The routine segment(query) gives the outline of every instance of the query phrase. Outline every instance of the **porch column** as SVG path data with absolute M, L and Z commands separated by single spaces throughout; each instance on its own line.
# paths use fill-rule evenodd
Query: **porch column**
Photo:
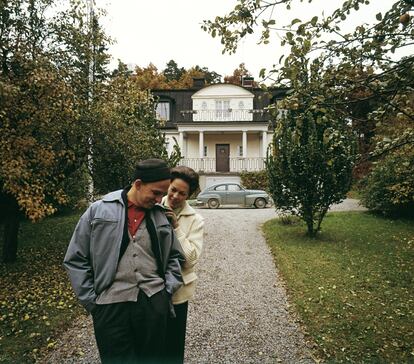
M 247 131 L 244 130 L 243 132 L 242 139 L 243 156 L 243 158 L 246 158 L 247 156 Z
M 243 130 L 242 139 L 243 158 L 243 165 L 242 169 L 245 170 L 247 170 L 247 159 L 246 161 L 247 155 L 247 131 Z
M 181 154 L 184 158 L 184 134 L 183 132 L 179 132 L 179 145 Z
M 199 169 L 200 171 L 204 171 L 204 159 L 203 161 L 204 155 L 204 133 L 205 132 L 201 131 L 199 133 L 199 154 L 200 162 Z
M 204 133 L 205 132 L 201 131 L 199 133 L 199 158 L 202 159 L 204 158 Z
M 264 158 L 266 158 L 267 148 L 267 131 L 263 131 L 262 136 L 263 155 Z

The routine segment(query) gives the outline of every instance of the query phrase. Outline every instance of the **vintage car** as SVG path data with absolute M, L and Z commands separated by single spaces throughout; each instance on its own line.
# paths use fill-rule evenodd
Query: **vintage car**
M 210 208 L 216 209 L 221 205 L 242 205 L 246 207 L 253 206 L 257 208 L 263 208 L 270 203 L 270 197 L 264 190 L 251 190 L 243 188 L 240 184 L 234 183 L 221 183 L 219 184 L 215 184 L 208 187 L 198 194 L 197 199 L 197 205 L 206 205 Z

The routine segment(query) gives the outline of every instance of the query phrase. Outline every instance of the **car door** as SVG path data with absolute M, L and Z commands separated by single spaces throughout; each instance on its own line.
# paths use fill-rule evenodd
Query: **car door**
M 222 204 L 225 204 L 226 196 L 226 192 L 227 192 L 225 184 L 222 184 L 215 187 L 213 192 L 219 196 L 221 205 Z
M 228 185 L 227 183 L 226 200 L 225 204 L 231 204 L 244 205 L 245 203 L 245 192 L 243 188 L 240 185 L 236 184 L 229 183 Z

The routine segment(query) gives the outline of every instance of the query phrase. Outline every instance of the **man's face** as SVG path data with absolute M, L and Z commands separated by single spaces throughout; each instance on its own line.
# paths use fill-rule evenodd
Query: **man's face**
M 135 198 L 135 202 L 139 207 L 147 209 L 151 209 L 156 203 L 160 203 L 163 196 L 167 193 L 170 182 L 168 178 L 167 180 L 158 181 L 156 182 L 144 183 L 140 180 L 136 180 L 134 183 L 136 190 Z

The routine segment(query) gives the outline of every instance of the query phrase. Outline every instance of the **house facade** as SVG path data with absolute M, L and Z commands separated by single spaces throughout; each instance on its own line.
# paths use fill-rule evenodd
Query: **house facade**
M 264 169 L 264 162 L 268 146 L 272 136 L 272 128 L 267 107 L 285 95 L 286 89 L 275 89 L 268 91 L 253 87 L 253 78 L 245 78 L 241 86 L 230 84 L 222 84 L 204 85 L 204 79 L 195 79 L 192 89 L 162 90 L 152 90 L 153 94 L 158 98 L 157 111 L 157 117 L 165 121 L 163 128 L 169 154 L 173 149 L 174 144 L 178 143 L 183 157 L 180 164 L 193 168 L 200 174 L 201 189 L 214 183 L 225 181 L 238 182 L 241 171 L 259 171 Z

